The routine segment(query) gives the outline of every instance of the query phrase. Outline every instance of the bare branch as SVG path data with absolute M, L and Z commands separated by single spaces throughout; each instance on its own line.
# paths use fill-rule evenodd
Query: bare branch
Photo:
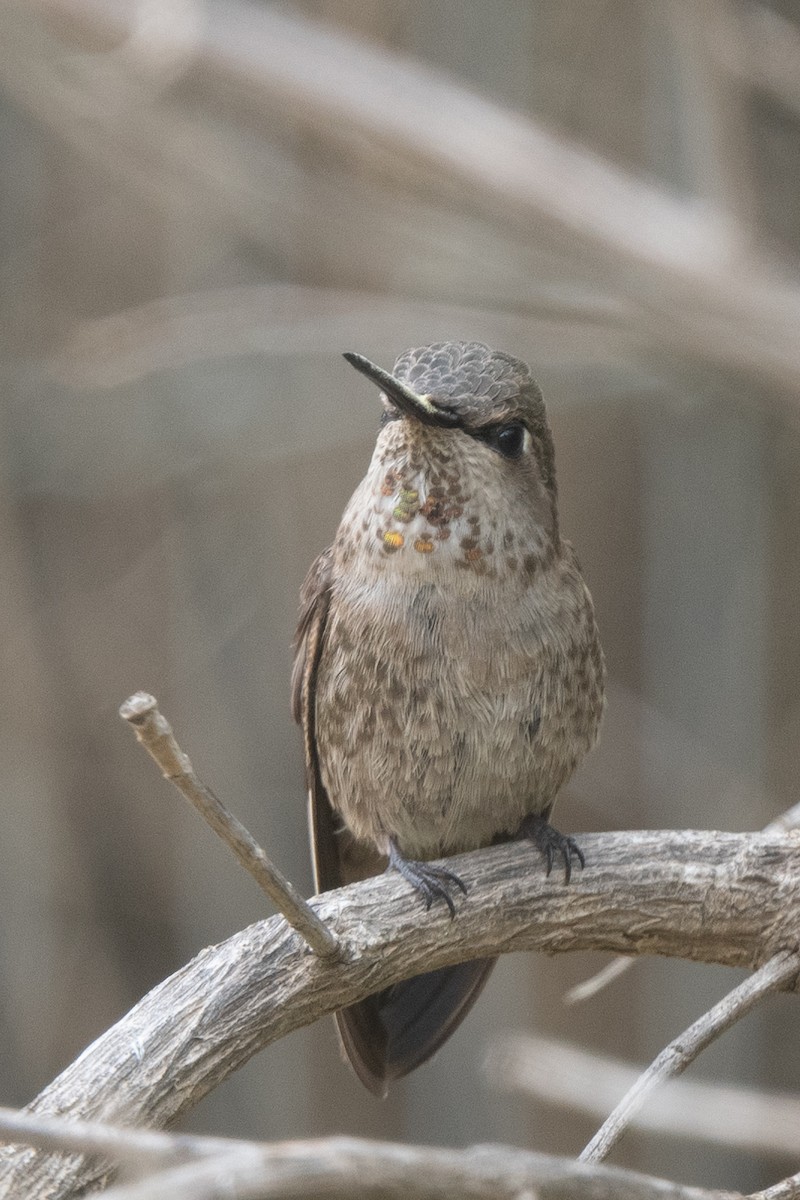
M 30 1111 L 159 1127 L 174 1120 L 260 1049 L 288 1033 L 400 979 L 458 961 L 519 950 L 601 950 L 629 953 L 654 953 L 753 968 L 795 942 L 800 918 L 800 846 L 796 839 L 725 833 L 627 831 L 580 837 L 588 865 L 567 887 L 553 876 L 548 878 L 527 844 L 500 846 L 448 860 L 471 889 L 452 922 L 444 910 L 422 915 L 417 895 L 396 874 L 388 873 L 321 896 L 316 902 L 318 914 L 337 930 L 343 952 L 340 961 L 313 956 L 281 917 L 259 922 L 217 946 L 209 948 L 147 995 L 131 1012 L 95 1042 L 34 1101 Z M 28 1151 L 0 1155 L 0 1194 L 19 1195 L 24 1183 L 25 1200 L 58 1200 L 82 1183 L 103 1178 L 103 1167 Z
M 294 1200 L 300 1195 L 322 1200 L 458 1200 L 466 1196 L 476 1200 L 562 1200 L 567 1194 L 571 1200 L 735 1200 L 731 1194 L 685 1187 L 624 1170 L 552 1158 L 506 1146 L 480 1146 L 464 1149 L 444 1149 L 338 1138 L 327 1140 L 278 1144 L 241 1156 L 183 1166 L 131 1186 L 115 1188 L 107 1193 L 108 1200 Z
M 491 342 L 523 343 L 533 327 L 544 358 L 557 353 L 566 323 L 578 343 L 571 344 L 570 361 L 629 365 L 633 346 L 638 344 L 629 327 L 624 307 L 584 288 L 565 291 L 549 282 L 533 279 L 528 288 L 528 307 L 524 313 L 422 299 L 409 299 L 379 292 L 278 282 L 264 284 L 211 289 L 159 298 L 100 317 L 84 319 L 71 328 L 49 361 L 48 370 L 60 383 L 76 389 L 114 388 L 159 370 L 174 370 L 191 363 L 256 353 L 274 358 L 306 354 L 337 355 L 357 327 L 360 341 L 368 345 L 384 340 L 401 326 L 410 340 L 429 336 L 431 328 L 480 327 Z
M 570 1005 L 583 1002 L 593 997 L 631 968 L 637 959 L 627 956 L 617 956 L 591 977 L 570 989 L 565 995 L 564 1000 L 565 1004 Z M 761 831 L 764 835 L 775 836 L 796 830 L 800 824 L 800 802 L 782 813 L 764 826 Z
M 795 1174 L 775 1185 L 751 1195 L 748 1200 L 798 1200 L 800 1196 L 800 1174 Z
M 172 1165 L 201 1157 L 226 1153 L 236 1148 L 239 1143 L 228 1139 L 127 1129 L 101 1122 L 90 1122 L 0 1108 L 0 1142 L 16 1142 L 49 1151 L 70 1151 L 101 1156 L 118 1164 L 128 1163 L 158 1165 Z
M 345 1137 L 280 1143 L 269 1145 L 231 1140 L 147 1134 L 101 1125 L 51 1119 L 47 1126 L 54 1132 L 53 1144 L 70 1149 L 92 1148 L 113 1151 L 116 1162 L 131 1162 L 140 1167 L 149 1155 L 154 1162 L 170 1163 L 136 1181 L 122 1184 L 104 1193 L 109 1200 L 279 1200 L 305 1196 L 340 1200 L 347 1198 L 379 1197 L 383 1200 L 456 1200 L 468 1194 L 476 1200 L 515 1200 L 534 1195 L 540 1200 L 560 1200 L 567 1192 L 572 1200 L 737 1200 L 731 1194 L 685 1187 L 625 1170 L 599 1165 L 591 1166 L 504 1146 L 479 1146 L 455 1150 L 366 1141 Z M 26 1119 L 22 1115 L 15 1125 L 24 1133 Z
M 584 981 L 568 990 L 564 997 L 564 1004 L 571 1005 L 584 1002 L 593 997 L 608 986 L 623 974 L 627 972 L 636 960 L 625 956 L 616 956 L 599 971 Z
M 340 171 L 336 177 L 337 199 L 374 220 L 396 218 L 398 201 L 416 207 L 422 195 L 451 209 L 469 195 L 469 210 L 486 213 L 523 253 L 544 252 L 585 276 L 600 270 L 605 291 L 626 308 L 629 327 L 664 349 L 699 354 L 727 369 L 745 366 L 778 385 L 798 387 L 800 364 L 796 333 L 800 310 L 800 292 L 783 279 L 729 210 L 698 200 L 673 197 L 529 120 L 425 67 L 278 8 L 210 0 L 190 54 L 181 49 L 182 62 L 195 91 L 278 120 L 290 111 L 293 128 L 325 134 Z M 53 35 L 126 40 L 132 31 L 124 8 L 97 5 L 90 0 L 40 0 L 34 9 L 18 2 L 4 5 L 0 41 L 0 82 L 13 99 L 81 154 L 151 195 L 194 195 L 208 213 L 219 213 L 259 238 L 287 213 L 290 203 L 278 172 L 242 160 L 194 114 L 153 106 L 129 56 L 119 55 L 101 71 L 93 54 L 83 58 Z M 325 206 L 305 200 L 303 187 L 294 187 L 292 198 L 310 224 L 325 219 Z M 380 179 L 391 196 L 392 208 L 378 212 L 378 188 L 365 199 L 364 180 Z M 127 122 L 120 128 L 118 95 L 126 95 Z M 659 287 L 652 288 L 653 269 L 659 270 Z M 339 262 L 342 279 L 348 278 L 347 263 Z M 59 16 L 46 26 L 41 13 Z
M 629 1091 L 581 1153 L 581 1161 L 593 1162 L 602 1161 L 617 1143 L 650 1092 L 662 1082 L 683 1072 L 707 1046 L 768 996 L 795 980 L 800 969 L 800 956 L 795 950 L 780 952 L 700 1018 L 662 1051 Z
M 670 1080 L 650 1096 L 641 1110 L 631 1115 L 631 1126 L 665 1135 L 734 1146 L 759 1153 L 795 1157 L 797 1150 L 797 1130 L 800 1125 L 800 1097 L 791 1093 L 778 1093 L 702 1081 Z M 502 1091 L 522 1093 L 553 1105 L 563 1106 L 602 1120 L 638 1080 L 643 1072 L 629 1063 L 583 1049 L 559 1040 L 520 1034 L 497 1038 L 486 1064 L 491 1085 Z
M 782 813 L 777 817 L 771 821 L 764 827 L 763 832 L 768 835 L 773 835 L 790 832 L 798 829 L 800 825 L 800 802 Z
M 120 716 L 132 726 L 138 739 L 161 769 L 164 776 L 190 801 L 211 827 L 226 843 L 264 891 L 316 954 L 324 957 L 337 955 L 339 948 L 336 937 L 294 887 L 272 862 L 246 829 L 227 809 L 209 787 L 196 776 L 189 758 L 181 749 L 168 722 L 159 711 L 154 696 L 139 691 L 127 699 L 120 708 Z

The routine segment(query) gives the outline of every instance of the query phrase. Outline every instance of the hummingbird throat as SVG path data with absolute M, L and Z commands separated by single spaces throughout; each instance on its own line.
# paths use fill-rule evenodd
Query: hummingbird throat
M 381 558 L 394 558 L 410 570 L 421 569 L 439 562 L 482 575 L 494 575 L 495 532 L 493 520 L 490 528 L 482 521 L 458 464 L 443 455 L 424 465 L 411 454 L 407 460 L 376 461 L 370 474 L 371 495 L 369 535 L 373 548 Z
M 553 559 L 554 543 L 533 507 L 527 516 L 508 500 L 502 473 L 487 470 L 487 449 L 466 436 L 458 445 L 450 431 L 408 429 L 407 421 L 396 420 L 383 430 L 367 473 L 348 504 L 337 538 L 337 554 L 342 563 L 357 559 L 368 572 L 410 575 L 459 575 L 468 592 L 488 582 L 508 586 L 514 578 L 521 587 Z

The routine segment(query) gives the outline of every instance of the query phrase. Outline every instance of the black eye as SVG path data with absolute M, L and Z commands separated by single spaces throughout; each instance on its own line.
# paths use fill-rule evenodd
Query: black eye
M 519 422 L 511 422 L 486 430 L 483 434 L 483 440 L 507 458 L 512 459 L 520 457 L 525 447 L 525 426 Z

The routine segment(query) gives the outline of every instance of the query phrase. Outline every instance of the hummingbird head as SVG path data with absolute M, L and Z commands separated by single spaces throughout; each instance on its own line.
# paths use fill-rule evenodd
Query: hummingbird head
M 495 574 L 502 557 L 508 565 L 526 562 L 529 570 L 559 547 L 557 499 L 553 443 L 541 394 L 525 362 L 476 342 L 447 342 L 405 351 L 397 360 L 391 374 L 359 355 L 346 352 L 345 359 L 381 389 L 384 411 L 375 454 L 365 485 L 371 486 L 377 535 L 386 554 L 411 548 L 429 556 L 457 537 L 458 565 L 468 565 L 479 574 Z

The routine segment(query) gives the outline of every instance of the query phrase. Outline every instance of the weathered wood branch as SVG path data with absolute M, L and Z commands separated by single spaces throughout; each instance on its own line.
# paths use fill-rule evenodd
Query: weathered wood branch
M 659 954 L 754 969 L 782 949 L 795 948 L 800 920 L 800 839 L 752 834 L 629 831 L 581 836 L 588 863 L 567 888 L 555 872 L 548 878 L 529 844 L 501 846 L 449 860 L 471 889 L 452 922 L 441 907 L 421 918 L 419 898 L 392 872 L 314 899 L 314 909 L 337 932 L 343 951 L 340 962 L 317 958 L 281 917 L 263 921 L 206 950 L 157 987 L 68 1067 L 30 1106 L 30 1111 L 161 1127 L 175 1119 L 263 1047 L 286 1034 L 406 976 L 457 961 L 510 951 L 608 950 L 630 954 Z M 33 1151 L 6 1152 L 0 1161 L 0 1196 L 26 1195 L 30 1200 L 68 1196 L 77 1183 L 100 1179 L 104 1168 L 76 1159 L 58 1159 Z
M 297 1200 L 299 1195 L 321 1200 L 458 1200 L 467 1195 L 472 1200 L 520 1200 L 526 1196 L 538 1200 L 680 1200 L 743 1200 L 731 1193 L 684 1186 L 619 1168 L 584 1164 L 506 1146 L 484 1145 L 459 1150 L 376 1142 L 344 1137 L 241 1148 L 224 1157 L 174 1167 L 108 1193 L 109 1200 Z
M 128 1167 L 135 1179 L 107 1191 L 108 1200 L 274 1200 L 300 1196 L 369 1198 L 413 1200 L 454 1200 L 466 1196 L 496 1200 L 536 1195 L 541 1200 L 558 1200 L 568 1194 L 571 1200 L 741 1200 L 742 1196 L 673 1184 L 628 1170 L 578 1162 L 501 1145 L 483 1145 L 457 1150 L 338 1137 L 267 1144 L 235 1140 L 137 1131 L 104 1124 L 34 1116 L 0 1108 L 0 1134 L 12 1134 L 39 1148 L 99 1152 Z
M 101 1154 L 128 1170 L 135 1178 L 105 1193 L 112 1200 L 238 1200 L 244 1197 L 334 1196 L 369 1197 L 456 1197 L 519 1197 L 535 1190 L 540 1198 L 563 1196 L 567 1186 L 572 1200 L 629 1197 L 633 1199 L 720 1200 L 730 1194 L 673 1185 L 644 1175 L 597 1164 L 587 1170 L 585 1164 L 501 1145 L 454 1150 L 369 1141 L 346 1137 L 301 1140 L 268 1144 L 237 1140 L 134 1130 L 97 1122 L 33 1115 L 0 1108 L 0 1136 L 14 1136 L 35 1148 Z

